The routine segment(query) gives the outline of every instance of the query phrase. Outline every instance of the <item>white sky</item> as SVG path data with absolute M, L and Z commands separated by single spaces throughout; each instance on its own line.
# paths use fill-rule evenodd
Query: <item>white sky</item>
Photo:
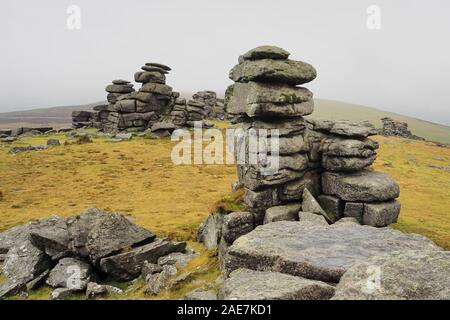
M 144 62 L 153 61 L 166 63 L 174 69 L 168 77 L 168 84 L 178 91 L 187 92 L 207 89 L 222 92 L 230 82 L 227 71 L 237 62 L 238 55 L 260 44 L 275 44 L 291 52 L 291 58 L 311 62 L 318 71 L 318 78 L 307 86 L 319 97 L 367 105 L 432 121 L 450 125 L 450 2 L 446 0 L 321 0 L 311 1 L 289 0 L 99 0 L 2 0 L 0 6 L 0 37 L 2 44 L 0 52 L 0 112 L 38 107 L 85 104 L 105 99 L 104 87 L 114 78 L 132 79 L 134 74 Z M 366 25 L 368 5 L 377 4 L 381 9 L 381 30 L 369 30 Z M 81 30 L 69 30 L 66 26 L 68 5 L 78 5 L 81 10 Z

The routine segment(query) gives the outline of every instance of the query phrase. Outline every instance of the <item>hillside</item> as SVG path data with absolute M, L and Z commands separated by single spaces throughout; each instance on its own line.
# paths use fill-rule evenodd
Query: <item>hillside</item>
M 450 144 L 450 127 L 414 118 L 369 107 L 331 100 L 319 99 L 315 99 L 315 110 L 311 118 L 318 119 L 340 120 L 344 119 L 353 120 L 368 120 L 378 127 L 381 127 L 381 123 L 380 119 L 384 117 L 390 117 L 396 120 L 407 122 L 412 133 L 428 140 Z
M 315 108 L 314 113 L 310 118 L 338 120 L 340 119 L 357 120 L 368 120 L 378 127 L 382 127 L 380 119 L 384 117 L 390 117 L 397 120 L 407 122 L 413 134 L 426 138 L 428 140 L 450 144 L 450 127 L 414 118 L 369 107 L 331 100 L 319 99 L 315 99 Z M 98 102 L 85 105 L 46 108 L 42 108 L 30 110 L 0 113 L 0 128 L 11 128 L 30 125 L 48 125 L 58 127 L 71 124 L 71 111 L 82 110 L 92 110 L 92 107 L 103 102 Z M 192 94 L 187 93 L 182 93 L 183 97 L 189 98 Z

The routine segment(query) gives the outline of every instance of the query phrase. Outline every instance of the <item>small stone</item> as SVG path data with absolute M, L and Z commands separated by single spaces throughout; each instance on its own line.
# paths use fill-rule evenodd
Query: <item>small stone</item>
M 273 222 L 278 221 L 294 221 L 298 220 L 298 214 L 301 208 L 301 204 L 288 204 L 290 205 L 285 205 L 272 207 L 266 210 L 266 211 L 264 219 L 264 224 Z
M 60 145 L 60 141 L 57 139 L 50 139 L 48 140 L 47 141 L 47 146 L 58 146 Z
M 250 50 L 244 54 L 243 54 L 241 59 L 246 60 L 270 59 L 279 60 L 284 60 L 288 58 L 290 54 L 290 53 L 283 49 L 275 46 L 263 45 L 265 46 L 260 46 Z
M 345 204 L 344 213 L 344 217 L 352 217 L 356 219 L 359 223 L 362 223 L 362 218 L 364 210 L 364 203 L 352 202 L 346 202 Z
M 305 212 L 310 212 L 322 215 L 323 216 L 331 223 L 335 223 L 336 219 L 332 214 L 325 212 L 317 201 L 312 195 L 309 190 L 305 188 L 303 192 L 303 196 L 302 209 Z
M 343 215 L 344 204 L 343 203 L 339 198 L 333 196 L 327 195 L 318 195 L 317 200 L 320 205 L 323 209 L 324 211 L 333 216 L 335 221 L 339 220 Z
M 45 283 L 54 288 L 61 287 L 70 289 L 74 291 L 80 291 L 85 290 L 87 285 L 91 280 L 95 278 L 92 267 L 88 264 L 82 261 L 72 258 L 62 258 L 58 263 L 50 272 Z
M 217 300 L 217 294 L 215 291 L 211 290 L 206 291 L 206 290 L 197 289 L 195 290 L 190 292 L 184 296 L 184 300 Z
M 401 206 L 398 201 L 394 200 L 394 201 L 378 203 L 366 203 L 364 206 L 364 212 L 362 218 L 362 224 L 377 227 L 384 227 L 396 222 L 397 221 Z
M 51 292 L 51 297 L 50 295 L 51 300 L 64 300 L 69 298 L 73 296 L 74 292 L 70 289 L 66 288 L 57 288 Z
M 238 238 L 254 229 L 254 216 L 249 212 L 232 212 L 232 213 L 225 215 L 223 220 L 222 231 L 222 236 L 225 241 L 230 244 L 234 242 Z

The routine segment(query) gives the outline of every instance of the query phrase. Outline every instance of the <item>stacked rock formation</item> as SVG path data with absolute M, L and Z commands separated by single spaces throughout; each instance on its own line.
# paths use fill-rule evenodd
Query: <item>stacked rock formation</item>
M 215 119 L 224 120 L 226 117 L 223 100 L 217 98 L 217 94 L 212 91 L 199 91 L 192 96 L 192 100 L 205 104 L 206 114 L 207 119 Z
M 381 119 L 383 126 L 381 132 L 382 135 L 387 136 L 395 136 L 409 139 L 420 140 L 424 140 L 424 139 L 420 137 L 413 134 L 412 133 L 408 128 L 408 123 L 396 120 L 393 119 L 388 117 L 385 117 Z
M 133 84 L 125 80 L 115 80 L 105 88 L 108 93 L 107 99 L 110 104 L 97 106 L 93 109 L 98 112 L 98 123 L 94 125 L 106 132 L 114 132 L 132 128 L 137 131 L 143 131 L 150 127 L 162 117 L 169 114 L 175 100 L 180 94 L 172 91 L 172 87 L 166 85 L 166 74 L 172 69 L 165 65 L 157 63 L 147 63 L 134 75 L 135 81 L 142 84 L 141 88 L 137 91 L 133 88 Z
M 314 121 L 304 119 L 314 110 L 313 93 L 306 88 L 298 86 L 312 81 L 316 76 L 316 70 L 310 64 L 288 59 L 290 53 L 278 47 L 262 46 L 249 51 L 239 58 L 239 63 L 230 72 L 230 77 L 235 83 L 227 89 L 225 100 L 226 111 L 235 117 L 236 127 L 242 129 L 246 137 L 243 141 L 247 158 L 245 163 L 237 164 L 239 183 L 243 188 L 246 211 L 227 214 L 222 212 L 213 213 L 199 229 L 199 240 L 211 248 L 218 246 L 225 250 L 236 239 L 261 224 L 284 220 L 323 220 L 323 224 L 332 224 L 344 217 L 354 218 L 361 224 L 380 227 L 396 222 L 401 206 L 395 199 L 399 196 L 399 187 L 388 175 L 372 171 L 368 168 L 375 160 L 378 143 L 367 138 L 378 133 L 375 127 L 367 122 L 331 121 Z M 257 151 L 250 149 L 248 136 L 258 134 L 260 129 L 267 129 L 268 140 L 259 139 Z M 274 128 L 278 133 L 279 155 L 271 155 L 270 145 Z M 273 160 L 278 156 L 278 169 L 270 174 L 263 171 Z M 247 162 L 252 153 L 263 156 L 254 163 Z

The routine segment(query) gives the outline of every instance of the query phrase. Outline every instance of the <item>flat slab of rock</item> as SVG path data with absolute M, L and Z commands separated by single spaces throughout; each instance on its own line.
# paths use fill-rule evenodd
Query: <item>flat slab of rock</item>
M 336 294 L 332 299 L 341 300 L 394 300 L 401 299 L 426 300 L 430 299 L 435 300 L 450 300 L 450 252 L 446 251 L 406 251 L 394 253 L 388 255 L 374 256 L 365 261 L 359 262 L 355 264 L 344 274 L 336 288 Z
M 10 279 L 16 279 L 24 282 L 25 283 L 32 280 L 50 268 L 51 262 L 50 258 L 42 251 L 32 244 L 29 240 L 25 240 L 8 251 L 3 266 L 3 273 Z
M 332 297 L 334 293 L 334 287 L 320 281 L 311 280 L 299 277 L 276 272 L 256 271 L 245 269 L 238 269 L 230 274 L 230 276 L 223 284 L 218 293 L 218 298 L 222 300 L 326 300 Z
M 249 51 L 242 55 L 242 59 L 245 60 L 271 59 L 277 60 L 278 59 L 283 60 L 288 58 L 290 54 L 290 53 L 283 49 L 275 46 L 265 45 L 264 46 L 260 46 L 250 50 Z
M 156 236 L 148 230 L 134 224 L 126 218 L 118 213 L 104 214 L 95 223 L 88 236 L 86 247 L 89 253 L 89 256 L 94 265 L 98 265 L 100 259 L 120 252 L 121 250 L 146 244 L 152 242 Z
M 397 251 L 412 250 L 440 250 L 430 239 L 414 234 L 407 234 L 388 228 L 377 228 L 350 223 L 339 223 L 327 226 L 308 223 L 281 221 L 260 226 L 251 232 L 239 238 L 229 248 L 224 263 L 226 274 L 240 268 L 245 268 L 257 270 L 267 270 L 285 273 L 321 281 L 337 283 L 346 270 L 354 263 L 359 260 L 363 260 L 371 256 Z
M 245 61 L 235 66 L 230 72 L 229 77 L 236 82 L 247 82 L 251 81 L 275 83 L 285 83 L 295 85 L 303 84 L 315 80 L 317 73 L 313 66 L 305 62 L 290 60 L 279 60 L 263 59 L 259 60 Z
M 361 201 L 366 202 L 377 202 L 391 200 L 397 198 L 400 192 L 398 184 L 388 175 L 383 173 L 366 170 L 354 173 L 338 173 L 326 172 L 322 174 L 322 186 L 324 194 L 334 195 L 343 200 L 355 202 Z
M 142 267 L 145 261 L 152 263 L 156 263 L 159 258 L 174 252 L 184 252 L 186 248 L 186 242 L 172 242 L 167 239 L 157 239 L 156 241 L 123 253 L 101 259 L 100 264 L 100 269 L 104 272 L 117 279 L 126 281 L 131 280 L 137 277 L 141 274 Z

